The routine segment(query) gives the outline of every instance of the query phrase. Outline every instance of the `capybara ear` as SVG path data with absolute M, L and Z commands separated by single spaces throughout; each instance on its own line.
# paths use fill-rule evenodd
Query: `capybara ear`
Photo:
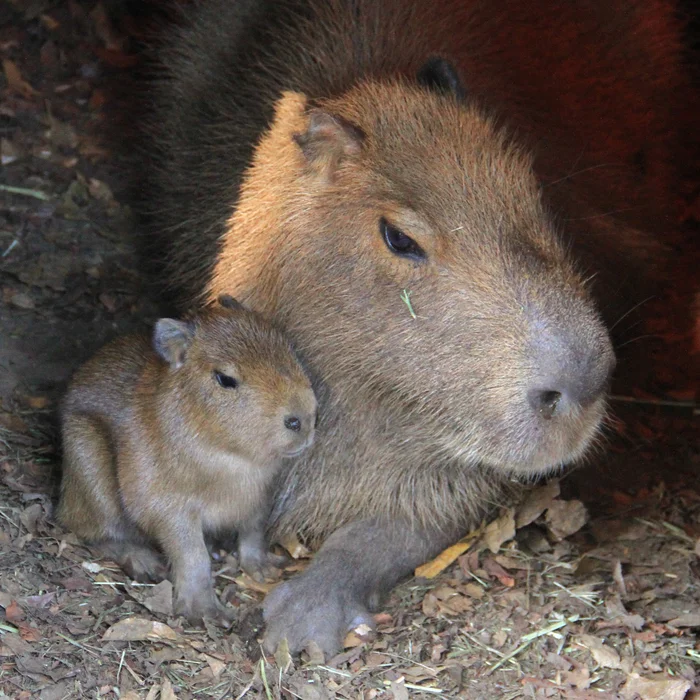
M 153 346 L 158 355 L 175 369 L 183 365 L 194 334 L 194 328 L 190 323 L 168 318 L 162 318 L 156 322 L 153 334 Z
M 294 139 L 301 149 L 308 162 L 321 171 L 329 175 L 340 163 L 344 158 L 358 154 L 361 150 L 364 134 L 361 129 L 343 118 L 320 109 L 312 109 L 309 114 L 309 122 L 307 130 L 303 133 L 294 134 Z
M 221 294 L 218 298 L 218 303 L 222 306 L 227 309 L 234 310 L 238 311 L 245 310 L 245 306 L 240 302 L 232 296 L 227 294 Z
M 462 83 L 455 67 L 447 60 L 439 57 L 431 57 L 423 66 L 419 71 L 417 75 L 418 83 L 432 91 L 444 94 L 452 94 L 457 100 L 461 101 L 466 98 L 466 91 Z

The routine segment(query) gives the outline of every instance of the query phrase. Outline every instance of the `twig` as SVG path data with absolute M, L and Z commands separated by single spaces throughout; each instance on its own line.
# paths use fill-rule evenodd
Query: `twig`
M 41 191 L 27 188 L 4 185 L 0 185 L 0 191 L 5 191 L 14 194 L 29 196 L 44 201 L 48 201 L 51 199 L 49 195 Z
M 417 319 L 417 317 L 412 306 L 410 299 L 411 292 L 404 289 L 401 294 L 401 298 L 407 306 L 410 314 L 413 319 Z
M 685 401 L 681 400 L 661 399 L 642 399 L 634 397 L 617 395 L 611 395 L 609 398 L 614 401 L 633 404 L 646 405 L 669 406 L 683 408 L 693 408 L 698 405 L 696 401 L 690 400 Z
M 545 636 L 562 628 L 571 622 L 578 621 L 578 615 L 558 621 L 541 630 L 525 635 L 520 639 L 524 642 L 511 652 L 505 655 L 488 670 L 486 675 L 490 675 L 498 668 L 512 659 L 529 646 L 534 641 L 540 637 Z
M 265 666 L 265 661 L 263 656 L 260 661 L 260 665 L 261 677 L 265 690 L 268 700 L 273 700 L 273 696 L 269 687 L 266 675 Z

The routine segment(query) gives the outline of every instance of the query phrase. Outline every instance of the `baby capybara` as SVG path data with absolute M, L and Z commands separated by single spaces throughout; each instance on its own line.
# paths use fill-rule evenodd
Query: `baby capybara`
M 62 406 L 61 416 L 64 457 L 58 520 L 82 539 L 99 547 L 136 578 L 159 578 L 164 568 L 158 549 L 164 553 L 174 582 L 176 612 L 196 622 L 205 617 L 228 621 L 229 613 L 217 600 L 211 580 L 210 559 L 203 535 L 237 529 L 241 568 L 259 578 L 269 565 L 265 534 L 271 484 L 285 458 L 299 455 L 313 440 L 317 404 L 308 379 L 284 335 L 226 295 L 221 297 L 219 306 L 208 308 L 185 320 L 159 319 L 150 338 L 146 334 L 122 337 L 103 348 L 75 374 Z
M 665 2 L 559 3 L 489 2 L 478 0 L 204 0 L 164 48 L 144 155 L 149 160 L 141 210 L 155 256 L 166 255 L 162 281 L 184 299 L 208 300 L 229 289 L 255 309 L 274 319 L 291 337 L 309 369 L 320 403 L 319 441 L 284 474 L 269 521 L 274 535 L 297 532 L 322 546 L 308 570 L 274 590 L 265 603 L 268 648 L 286 638 L 293 652 L 313 639 L 328 653 L 337 649 L 347 627 L 370 621 L 369 608 L 390 586 L 481 518 L 509 480 L 553 471 L 585 455 L 598 434 L 615 357 L 592 293 L 609 278 L 616 291 L 624 277 L 615 256 L 631 242 L 640 252 L 653 248 L 646 237 L 606 214 L 643 200 L 661 202 L 672 179 L 673 134 L 664 132 L 684 81 L 676 47 L 680 30 Z M 625 56 L 636 62 L 619 70 Z

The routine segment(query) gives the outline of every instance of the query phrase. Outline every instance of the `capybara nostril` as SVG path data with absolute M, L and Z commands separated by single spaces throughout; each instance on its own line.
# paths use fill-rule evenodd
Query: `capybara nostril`
M 530 405 L 542 418 L 549 419 L 568 414 L 572 410 L 585 408 L 599 399 L 607 389 L 615 363 L 615 359 L 609 339 L 606 335 L 581 336 L 567 339 L 564 333 L 547 335 L 540 337 L 536 347 L 540 372 L 528 391 L 527 398 Z
M 549 419 L 553 417 L 557 410 L 558 405 L 562 397 L 561 392 L 553 390 L 547 390 L 533 389 L 528 394 L 528 399 L 533 409 L 537 412 L 545 419 Z
M 294 416 L 289 416 L 284 419 L 284 424 L 286 428 L 294 432 L 300 432 L 302 425 L 300 419 Z

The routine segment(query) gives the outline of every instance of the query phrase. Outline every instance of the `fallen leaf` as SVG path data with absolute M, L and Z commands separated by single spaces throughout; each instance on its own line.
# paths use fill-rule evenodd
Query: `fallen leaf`
M 7 621 L 13 624 L 16 624 L 21 621 L 24 620 L 25 614 L 16 601 L 12 601 L 10 605 L 5 608 L 5 616 Z
M 88 183 L 88 191 L 93 198 L 104 203 L 109 203 L 114 200 L 114 196 L 109 186 L 104 182 L 94 178 L 91 178 Z
M 104 570 L 104 567 L 97 563 L 93 562 L 83 561 L 81 567 L 90 573 L 97 574 Z
M 611 669 L 621 669 L 621 663 L 619 654 L 611 647 L 607 646 L 597 637 L 590 635 L 580 635 L 574 640 L 579 644 L 588 650 L 599 665 Z
M 50 119 L 50 128 L 46 133 L 46 137 L 51 144 L 57 148 L 76 148 L 78 144 L 78 136 L 74 127 L 69 123 L 60 121 L 52 117 Z
M 20 71 L 15 63 L 7 59 L 3 59 L 3 68 L 9 90 L 18 94 L 27 99 L 31 99 L 39 93 L 27 82 L 23 79 Z
M 287 638 L 285 637 L 278 645 L 274 655 L 278 668 L 285 674 L 292 666 L 293 660 L 289 651 Z
M 226 664 L 220 660 L 210 655 L 204 654 L 205 657 L 214 678 L 218 679 L 221 674 L 226 667 Z
M 293 559 L 307 558 L 311 556 L 310 550 L 302 544 L 294 534 L 291 534 L 281 539 L 277 542 L 286 550 Z
M 517 529 L 520 529 L 535 521 L 551 504 L 554 499 L 559 496 L 560 492 L 559 481 L 555 479 L 544 485 L 532 491 L 518 507 L 515 520 Z
M 668 621 L 667 625 L 674 627 L 700 627 L 700 613 L 690 612 L 691 613 L 686 613 Z
M 159 684 L 155 684 L 150 688 L 146 697 L 146 700 L 156 700 L 157 696 L 160 691 L 160 686 Z
M 449 547 L 432 560 L 416 568 L 414 574 L 417 578 L 434 578 L 466 552 L 484 531 L 480 528 L 471 532 L 455 544 Z
M 246 573 L 242 573 L 238 578 L 234 579 L 235 582 L 239 587 L 256 591 L 262 593 L 267 594 L 277 586 L 279 582 L 258 582 L 256 581 Z
M 27 310 L 35 308 L 35 302 L 29 295 L 20 292 L 13 295 L 11 299 L 12 305 L 18 308 Z
M 588 519 L 588 514 L 584 505 L 581 501 L 577 500 L 564 501 L 560 500 L 554 500 L 550 505 L 546 512 L 545 521 L 548 529 L 553 538 L 560 541 L 581 529 Z
M 398 680 L 390 682 L 390 686 L 392 691 L 394 700 L 409 700 L 409 696 L 408 691 L 406 687 L 404 678 L 399 678 Z
M 138 617 L 134 616 L 123 619 L 109 628 L 102 637 L 103 641 L 156 641 L 161 640 L 176 641 L 178 637 L 174 630 L 167 625 L 159 622 Z
M 40 630 L 27 624 L 19 621 L 16 625 L 19 631 L 19 633 L 22 639 L 30 643 L 39 641 L 42 637 Z
M 351 648 L 363 645 L 372 639 L 374 632 L 371 627 L 363 623 L 358 626 L 347 633 L 343 645 L 345 649 Z
M 515 584 L 515 579 L 501 566 L 490 556 L 484 560 L 483 565 L 484 570 L 491 576 L 495 577 L 499 582 L 508 587 L 513 587 Z
M 322 649 L 316 642 L 312 640 L 306 644 L 305 649 L 308 656 L 308 660 L 309 664 L 314 665 L 319 665 L 325 663 L 325 655 Z
M 140 696 L 138 692 L 134 690 L 130 690 L 120 694 L 120 700 L 140 700 Z
M 158 614 L 169 615 L 173 615 L 173 590 L 172 583 L 166 579 L 151 588 L 148 594 L 144 596 L 141 602 L 150 612 Z
M 512 539 L 515 535 L 515 525 L 514 510 L 510 507 L 498 518 L 489 524 L 484 531 L 483 540 L 484 543 L 493 554 L 497 553 L 503 543 Z
M 692 683 L 682 678 L 673 678 L 659 674 L 647 677 L 642 677 L 635 673 L 629 676 L 625 684 L 619 691 L 621 697 L 627 700 L 636 700 L 637 696 L 644 700 L 683 700 Z
M 165 676 L 161 685 L 160 692 L 160 700 L 176 700 L 176 695 L 175 695 L 171 681 Z

